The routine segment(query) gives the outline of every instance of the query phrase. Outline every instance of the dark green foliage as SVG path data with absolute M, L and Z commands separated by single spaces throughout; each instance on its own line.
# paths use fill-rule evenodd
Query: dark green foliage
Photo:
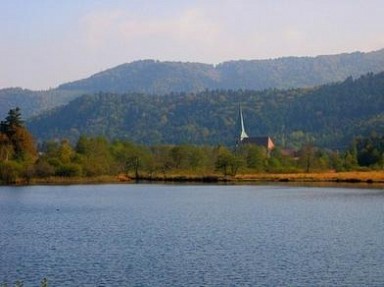
M 384 166 L 384 135 L 379 136 L 378 134 L 374 133 L 370 136 L 365 138 L 357 138 L 355 144 L 354 148 L 356 149 L 355 153 L 356 153 L 358 164 L 361 166 L 374 166 L 383 170 Z
M 68 140 L 63 140 L 60 142 L 54 142 L 52 141 L 44 143 L 41 149 L 43 154 L 39 158 L 39 159 L 35 164 L 35 177 L 48 177 L 53 175 L 66 177 L 77 176 L 82 176 L 82 166 L 75 162 L 75 152 Z
M 313 168 L 315 156 L 315 151 L 316 151 L 313 145 L 311 144 L 305 144 L 300 151 L 299 156 L 299 166 L 306 172 L 314 171 L 313 170 Z
M 39 178 L 46 178 L 55 175 L 55 169 L 53 165 L 52 165 L 47 161 L 43 158 L 41 158 L 36 162 L 34 171 L 34 175 Z
M 18 178 L 21 176 L 23 168 L 21 164 L 17 162 L 13 161 L 2 161 L 4 162 L 0 162 L 0 183 L 2 182 L 7 184 L 11 184 L 16 183 Z
M 110 149 L 111 155 L 113 159 L 114 163 L 114 170 L 117 172 L 129 173 L 133 171 L 136 178 L 139 176 L 139 172 L 142 167 L 148 164 L 147 153 L 146 148 L 138 146 L 128 141 L 115 141 L 112 145 Z
M 205 164 L 207 159 L 205 154 L 202 148 L 190 145 L 181 145 L 175 146 L 170 149 L 169 154 L 170 161 L 169 165 L 175 169 L 187 169 L 193 170 L 197 169 Z
M 22 127 L 23 126 L 23 122 L 21 118 L 21 115 L 20 108 L 16 107 L 15 109 L 11 109 L 8 113 L 8 115 L 5 120 L 5 122 L 2 122 L 1 131 L 7 133 L 14 133 L 14 129 L 18 127 Z
M 327 83 L 341 81 L 350 76 L 355 77 L 371 72 L 376 73 L 383 71 L 384 63 L 384 49 L 375 52 L 365 53 L 356 52 L 356 53 L 314 57 L 289 57 L 269 60 L 229 61 L 216 66 L 198 63 L 164 62 L 149 60 L 135 62 L 128 64 L 124 64 L 94 75 L 86 79 L 62 85 L 55 89 L 50 89 L 46 91 L 32 91 L 19 88 L 9 88 L 0 90 L 0 114 L 4 114 L 13 107 L 18 106 L 24 111 L 24 117 L 28 118 L 32 116 L 64 104 L 81 95 L 100 92 L 121 93 L 144 93 L 161 95 L 176 92 L 197 93 L 205 90 L 226 89 L 236 90 L 241 89 L 254 90 L 299 88 L 316 86 Z
M 246 159 L 247 167 L 253 170 L 258 171 L 260 172 L 265 170 L 266 162 L 268 158 L 267 150 L 263 147 L 251 145 L 244 148 L 246 148 L 246 156 L 245 154 Z
M 78 163 L 83 167 L 83 171 L 86 176 L 107 175 L 111 173 L 112 159 L 110 154 L 108 141 L 104 138 L 100 137 L 94 138 L 87 138 L 83 136 L 79 140 L 76 146 L 77 155 L 74 161 Z
M 32 136 L 29 132 L 24 126 L 23 122 L 21 118 L 21 113 L 19 108 L 15 108 L 10 110 L 5 120 L 0 122 L 0 160 L 4 160 L 6 161 L 11 159 L 22 160 L 26 160 L 32 158 L 36 156 L 36 148 Z
M 382 134 L 384 130 L 384 73 L 376 75 L 368 74 L 356 80 L 349 79 L 343 82 L 311 89 L 250 91 L 246 90 L 205 91 L 197 94 L 175 93 L 159 96 L 140 94 L 112 94 L 102 93 L 80 97 L 66 106 L 34 119 L 29 125 L 32 131 L 41 139 L 47 139 L 67 137 L 74 143 L 82 133 L 88 136 L 103 136 L 109 139 L 129 139 L 141 144 L 206 144 L 213 145 L 222 144 L 233 146 L 240 131 L 237 126 L 238 102 L 242 103 L 246 128 L 249 135 L 254 136 L 270 135 L 280 146 L 299 149 L 305 143 L 312 142 L 319 146 L 342 150 L 346 149 L 353 138 L 360 135 L 367 136 L 373 131 Z
M 67 164 L 62 164 L 56 168 L 55 176 L 69 177 L 73 177 L 80 176 L 82 175 L 82 168 L 79 164 L 73 163 L 65 163 Z
M 224 176 L 231 175 L 231 176 L 235 176 L 240 168 L 244 166 L 245 165 L 245 161 L 243 156 L 237 152 L 231 152 L 228 148 L 221 146 L 217 148 L 216 153 L 217 154 L 215 164 L 216 170 L 222 172 Z
M 106 175 L 122 175 L 137 179 L 173 175 L 192 175 L 209 176 L 213 174 L 221 174 L 225 176 L 234 176 L 238 174 L 261 172 L 283 173 L 292 172 L 315 172 L 331 170 L 342 171 L 359 169 L 362 165 L 377 169 L 383 169 L 383 139 L 376 136 L 369 138 L 359 139 L 345 152 L 335 152 L 317 147 L 310 143 L 303 146 L 299 151 L 291 153 L 278 147 L 268 153 L 264 147 L 249 145 L 239 147 L 233 150 L 225 146 L 170 145 L 145 146 L 126 141 L 119 140 L 111 143 L 104 138 L 98 137 L 94 138 L 81 136 L 74 149 L 66 139 L 58 143 L 50 142 L 44 144 L 44 152 L 33 165 L 15 161 L 0 161 L 0 183 L 10 184 L 17 183 L 21 178 L 26 182 L 34 178 L 45 178 L 53 176 L 66 177 L 90 177 Z M 369 163 L 357 161 L 358 157 L 371 160 Z

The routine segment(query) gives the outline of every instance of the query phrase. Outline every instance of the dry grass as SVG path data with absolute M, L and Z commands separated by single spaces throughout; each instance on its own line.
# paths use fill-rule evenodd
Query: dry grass
M 118 176 L 110 176 L 104 175 L 106 176 L 88 177 L 59 177 L 39 178 L 35 178 L 28 182 L 27 184 L 45 185 L 56 185 L 77 184 L 95 184 L 112 183 L 127 182 L 131 181 L 131 179 L 126 177 Z
M 375 183 L 384 183 L 384 171 L 364 171 L 338 172 L 330 171 L 328 172 L 307 173 L 273 174 L 269 173 L 251 174 L 245 174 L 236 176 L 236 179 L 240 181 L 255 181 L 290 182 L 290 181 L 295 182 L 347 182 L 356 183 L 360 182 Z
M 158 181 L 191 182 L 230 182 L 237 183 L 246 182 L 250 183 L 255 182 L 282 182 L 305 183 L 366 183 L 384 186 L 384 171 L 362 171 L 340 172 L 329 171 L 327 172 L 301 173 L 266 173 L 240 174 L 234 177 L 226 177 L 216 174 L 197 175 L 192 173 L 158 175 L 154 175 L 141 178 L 141 180 Z M 121 174 L 117 176 L 80 177 L 53 177 L 42 179 L 33 179 L 28 182 L 20 182 L 17 184 L 45 184 L 49 185 L 76 184 L 93 184 L 116 183 L 128 183 L 133 181 L 130 177 Z

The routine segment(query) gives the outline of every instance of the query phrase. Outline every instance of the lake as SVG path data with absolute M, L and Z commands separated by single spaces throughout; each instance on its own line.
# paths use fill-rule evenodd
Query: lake
M 43 278 L 47 276 L 50 287 L 77 286 L 384 286 L 384 189 L 241 185 L 200 185 L 120 184 L 112 185 L 32 186 L 20 187 L 0 187 L 0 282 L 14 283 L 17 279 L 23 281 L 25 287 L 38 285 Z

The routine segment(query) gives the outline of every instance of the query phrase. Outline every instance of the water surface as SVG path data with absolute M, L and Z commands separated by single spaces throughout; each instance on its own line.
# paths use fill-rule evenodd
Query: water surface
M 43 277 L 47 277 L 51 286 L 384 286 L 384 191 L 378 189 L 328 188 L 269 186 L 181 185 L 129 185 L 42 186 L 20 187 L 0 187 L 0 282 L 22 280 L 25 286 L 37 286 Z

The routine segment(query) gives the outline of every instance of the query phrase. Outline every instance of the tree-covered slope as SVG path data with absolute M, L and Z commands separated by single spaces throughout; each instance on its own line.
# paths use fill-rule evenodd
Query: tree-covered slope
M 221 88 L 231 89 L 234 88 L 242 88 L 258 90 L 270 88 L 277 88 L 282 89 L 304 87 L 311 87 L 323 84 L 342 81 L 350 76 L 355 78 L 370 72 L 376 73 L 384 71 L 384 48 L 383 50 L 367 53 L 356 52 L 349 54 L 330 55 L 314 57 L 288 57 L 268 60 L 238 61 L 227 62 L 220 65 L 216 68 L 221 76 Z
M 67 105 L 35 119 L 28 124 L 31 130 L 39 139 L 66 138 L 75 139 L 81 134 L 105 136 L 109 138 L 127 138 L 137 142 L 154 144 L 159 143 L 234 144 L 238 131 L 236 125 L 238 118 L 238 102 L 242 103 L 247 132 L 251 136 L 270 135 L 279 143 L 293 146 L 312 141 L 319 145 L 333 148 L 348 145 L 354 136 L 366 135 L 372 132 L 383 133 L 384 113 L 384 72 L 376 75 L 368 74 L 356 80 L 350 78 L 343 82 L 310 89 L 270 90 L 261 91 L 239 90 L 216 90 L 197 93 L 173 93 L 161 96 L 134 93 L 122 94 L 101 93 L 79 97 Z
M 0 89 L 0 115 L 4 115 L 11 109 L 18 107 L 23 111 L 23 117 L 26 118 L 37 115 L 43 111 L 56 107 L 63 104 L 67 104 L 70 100 L 76 97 L 81 95 L 81 93 L 76 91 L 63 91 L 54 89 L 45 91 L 33 91 L 25 89 L 17 88 L 10 88 L 6 89 Z
M 377 73 L 384 70 L 384 49 L 375 52 L 365 53 L 355 52 L 357 53 L 312 57 L 290 57 L 266 60 L 255 60 L 229 61 L 216 66 L 198 63 L 162 62 L 150 60 L 140 61 L 122 65 L 99 73 L 85 79 L 61 85 L 56 89 L 45 91 L 31 91 L 18 88 L 4 89 L 0 90 L 0 113 L 5 114 L 8 110 L 19 106 L 24 112 L 24 117 L 38 114 L 49 109 L 66 103 L 73 98 L 86 94 L 102 92 L 117 93 L 141 93 L 162 95 L 174 92 L 198 93 L 205 90 L 226 89 L 236 90 L 241 89 L 260 90 L 272 88 L 286 89 L 293 88 L 311 87 L 327 83 L 341 81 L 350 76 L 356 77 L 369 72 Z
M 89 92 L 112 92 L 117 93 L 138 92 L 158 94 L 163 94 L 171 92 L 194 91 L 199 91 L 216 86 L 218 75 L 213 66 L 199 63 L 165 62 L 150 60 L 143 60 L 121 65 L 94 75 L 86 79 L 61 85 L 58 89 L 63 90 L 81 90 Z

